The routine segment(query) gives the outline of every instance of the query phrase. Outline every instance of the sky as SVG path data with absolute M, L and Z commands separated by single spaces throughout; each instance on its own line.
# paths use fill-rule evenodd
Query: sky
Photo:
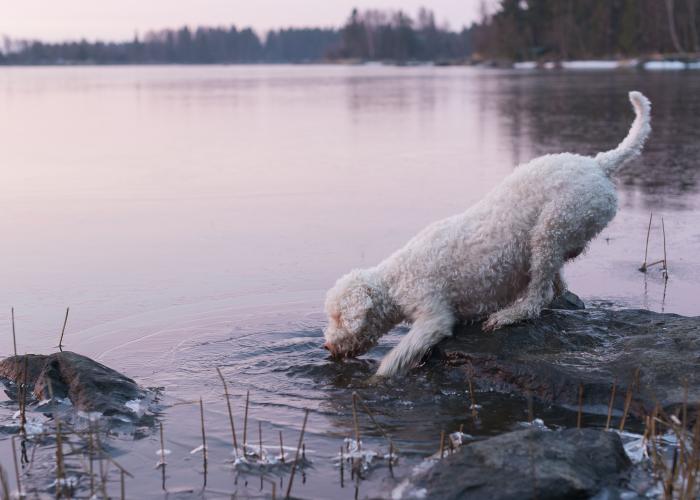
M 8 36 L 15 39 L 38 39 L 53 41 L 81 39 L 121 40 L 133 38 L 135 32 L 142 33 L 150 30 L 182 26 L 221 25 L 251 26 L 261 34 L 273 28 L 311 26 L 337 27 L 343 24 L 354 6 L 358 8 L 402 9 L 413 16 L 423 4 L 433 10 L 439 23 L 447 22 L 455 30 L 475 20 L 478 15 L 480 0 L 217 0 L 0 0 L 0 36 Z

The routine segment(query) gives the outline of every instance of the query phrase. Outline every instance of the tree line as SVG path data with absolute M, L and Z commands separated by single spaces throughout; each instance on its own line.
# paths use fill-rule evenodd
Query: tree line
M 148 33 L 141 39 L 137 36 L 129 42 L 90 42 L 83 40 L 75 42 L 49 43 L 34 41 L 6 42 L 6 48 L 0 55 L 0 63 L 11 64 L 149 64 L 153 63 L 180 64 L 283 62 L 317 61 L 323 58 L 325 53 L 342 43 L 339 30 L 314 28 L 284 29 L 269 32 L 264 41 L 250 28 L 240 29 L 232 26 L 227 28 L 213 27 L 183 28 Z
M 698 39 L 700 0 L 500 0 L 493 13 L 489 13 L 486 4 L 482 2 L 482 19 L 473 28 L 472 33 L 475 52 L 482 58 L 502 58 L 513 60 L 554 59 L 560 60 L 605 57 L 626 57 L 642 55 L 695 53 L 699 51 Z
M 420 61 L 465 58 L 470 54 L 468 31 L 452 32 L 446 27 L 437 27 L 433 12 L 421 8 L 416 21 L 404 12 L 369 10 L 361 13 L 354 10 L 342 28 L 294 28 L 274 30 L 261 37 L 252 28 L 218 27 L 183 28 L 152 32 L 125 42 L 89 42 L 85 40 L 59 43 L 47 43 L 39 41 L 6 41 L 4 50 L 0 50 L 0 64 L 139 64 L 158 63 L 183 64 L 289 62 L 315 62 L 340 59 L 405 61 L 414 60 Z

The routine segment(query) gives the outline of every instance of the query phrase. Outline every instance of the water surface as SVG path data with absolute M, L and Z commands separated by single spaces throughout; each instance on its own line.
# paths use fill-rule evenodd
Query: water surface
M 643 156 L 619 174 L 620 210 L 615 220 L 565 272 L 570 287 L 589 303 L 698 315 L 700 198 L 697 123 L 700 114 L 699 75 L 691 73 L 599 72 L 521 72 L 456 68 L 403 68 L 327 66 L 4 68 L 0 69 L 0 169 L 0 232 L 5 236 L 0 251 L 0 314 L 5 325 L 0 354 L 11 354 L 9 310 L 15 306 L 19 352 L 51 352 L 56 344 L 66 306 L 70 306 L 66 348 L 92 356 L 147 386 L 164 387 L 161 418 L 171 453 L 166 488 L 201 488 L 201 456 L 188 453 L 199 444 L 199 408 L 190 402 L 204 397 L 210 450 L 209 491 L 269 496 L 271 486 L 254 473 L 236 475 L 231 471 L 228 422 L 215 367 L 220 366 L 230 383 L 240 433 L 245 392 L 251 390 L 251 441 L 257 443 L 257 420 L 262 419 L 264 444 L 274 446 L 281 430 L 290 446 L 297 440 L 305 407 L 311 410 L 305 443 L 314 467 L 295 479 L 294 492 L 305 497 L 348 497 L 384 494 L 395 484 L 386 467 L 374 468 L 358 486 L 341 482 L 334 458 L 345 437 L 352 434 L 351 393 L 357 389 L 395 440 L 402 457 L 395 476 L 405 475 L 410 466 L 437 449 L 441 428 L 487 434 L 504 431 L 527 416 L 523 402 L 482 393 L 480 423 L 470 419 L 466 387 L 418 369 L 405 383 L 367 390 L 364 382 L 401 332 L 390 335 L 368 357 L 342 364 L 330 363 L 321 347 L 323 294 L 344 271 L 377 263 L 431 221 L 460 212 L 475 202 L 522 162 L 541 154 L 566 150 L 588 154 L 614 147 L 626 134 L 633 116 L 625 94 L 632 89 L 642 90 L 653 102 L 653 133 Z M 143 438 L 113 437 L 112 451 L 138 478 L 127 483 L 128 494 L 144 498 L 162 497 L 160 473 L 154 469 L 158 436 L 146 430 Z M 657 268 L 646 275 L 636 271 L 643 259 L 647 224 L 653 210 L 649 260 L 663 258 L 661 216 L 665 223 L 670 279 L 666 284 Z M 379 449 L 387 445 L 364 413 L 359 420 L 368 446 Z M 547 407 L 537 409 L 544 418 L 564 423 L 567 416 Z M 2 439 L 0 462 L 12 471 L 8 439 Z M 7 402 L 6 422 L 14 410 Z

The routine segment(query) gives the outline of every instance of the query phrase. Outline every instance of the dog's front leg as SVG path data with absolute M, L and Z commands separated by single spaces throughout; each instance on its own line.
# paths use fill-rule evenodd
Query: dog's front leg
M 455 323 L 455 319 L 452 313 L 446 310 L 421 315 L 415 320 L 410 330 L 382 361 L 376 375 L 388 377 L 405 373 L 409 369 L 417 364 L 425 356 L 429 349 L 446 337 L 451 336 L 453 327 Z

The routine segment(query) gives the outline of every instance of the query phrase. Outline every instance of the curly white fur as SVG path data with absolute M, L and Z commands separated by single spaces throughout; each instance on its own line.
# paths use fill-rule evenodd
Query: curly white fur
M 482 327 L 488 331 L 529 318 L 536 317 L 557 291 L 566 289 L 560 274 L 564 262 L 579 255 L 587 245 L 613 218 L 617 210 L 617 196 L 611 177 L 620 167 L 640 154 L 650 131 L 650 102 L 640 92 L 629 92 L 636 116 L 628 135 L 616 149 L 599 154 L 593 158 L 567 153 L 543 156 L 519 167 L 482 200 L 461 214 L 433 223 L 376 267 L 353 271 L 341 278 L 327 294 L 326 307 L 329 323 L 325 331 L 326 347 L 336 357 L 358 356 L 373 347 L 381 336 L 403 321 L 412 322 L 411 329 L 382 361 L 376 374 L 387 376 L 403 373 L 419 361 L 436 342 L 450 335 L 456 321 L 487 318 Z

